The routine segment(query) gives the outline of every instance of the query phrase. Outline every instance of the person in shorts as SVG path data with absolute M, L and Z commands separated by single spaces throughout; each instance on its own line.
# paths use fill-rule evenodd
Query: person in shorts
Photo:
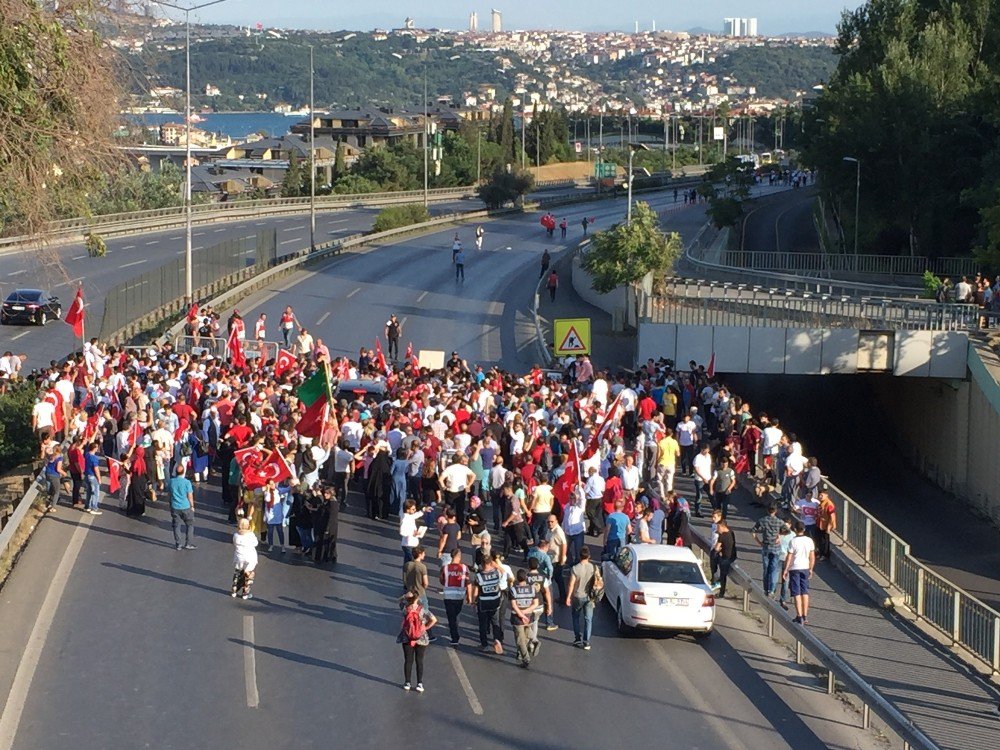
M 809 594 L 809 584 L 815 563 L 815 545 L 811 537 L 806 534 L 806 528 L 802 521 L 796 521 L 793 526 L 795 537 L 789 545 L 789 552 L 785 561 L 783 576 L 788 582 L 789 592 L 795 604 L 796 612 L 795 623 L 808 624 Z

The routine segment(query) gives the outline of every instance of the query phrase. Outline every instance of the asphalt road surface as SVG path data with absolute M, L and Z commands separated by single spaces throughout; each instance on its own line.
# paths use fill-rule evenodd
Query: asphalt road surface
M 747 251 L 774 252 L 820 252 L 819 242 L 815 229 L 812 215 L 815 204 L 816 193 L 813 187 L 785 191 L 773 197 L 758 199 L 744 217 L 740 247 Z
M 528 673 L 516 667 L 509 651 L 504 657 L 479 655 L 471 615 L 463 615 L 463 642 L 456 650 L 437 642 L 428 651 L 425 695 L 402 692 L 401 655 L 397 643 L 400 558 L 396 528 L 357 515 L 358 495 L 342 521 L 337 565 L 321 570 L 289 553 L 262 555 L 254 599 L 243 603 L 227 596 L 231 573 L 230 531 L 214 490 L 198 487 L 198 550 L 179 552 L 171 547 L 168 515 L 158 506 L 140 521 L 126 519 L 105 500 L 103 517 L 80 516 L 66 507 L 44 520 L 3 591 L 0 625 L 0 695 L 9 694 L 0 719 L 0 749 L 160 748 L 395 747 L 416 742 L 437 748 L 528 747 L 545 749 L 650 746 L 732 750 L 875 747 L 874 736 L 856 729 L 858 718 L 824 695 L 814 675 L 798 667 L 728 601 L 721 606 L 718 632 L 702 643 L 685 636 L 618 638 L 607 608 L 597 611 L 593 651 L 572 649 L 569 612 L 557 607 L 558 632 L 542 632 L 543 648 Z M 403 337 L 418 348 L 457 349 L 469 359 L 522 368 L 533 360 L 522 316 L 538 276 L 538 258 L 545 247 L 555 248 L 531 215 L 488 223 L 484 253 L 470 252 L 465 283 L 455 281 L 449 257 L 452 230 L 341 258 L 284 280 L 243 307 L 273 313 L 290 302 L 304 322 L 339 352 L 371 344 L 390 311 L 405 319 Z M 621 217 L 625 206 L 622 201 L 567 210 L 571 223 L 587 214 L 601 225 Z

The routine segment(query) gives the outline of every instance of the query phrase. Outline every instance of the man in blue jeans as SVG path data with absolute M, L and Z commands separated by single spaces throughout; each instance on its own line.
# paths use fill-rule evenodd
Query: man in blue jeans
M 753 537 L 761 547 L 763 570 L 763 587 L 767 596 L 774 596 L 778 591 L 778 583 L 782 565 L 780 532 L 783 524 L 777 515 L 777 506 L 774 502 L 768 506 L 767 514 L 758 520 L 752 530 Z
M 99 508 L 101 479 L 100 458 L 97 453 L 99 443 L 95 441 L 88 446 L 84 458 L 84 475 L 86 491 L 86 513 L 93 515 L 101 515 L 102 513 Z
M 580 554 L 580 562 L 572 568 L 565 605 L 572 608 L 572 618 L 574 633 L 574 646 L 590 651 L 590 643 L 595 602 L 591 597 L 591 586 L 596 570 L 596 565 L 590 561 L 590 551 L 588 547 L 584 547 Z
M 615 510 L 606 517 L 605 522 L 604 545 L 603 549 L 604 559 L 609 559 L 615 555 L 621 547 L 625 545 L 627 541 L 626 535 L 631 521 L 624 512 L 625 503 L 624 499 L 620 499 L 615 502 Z
M 183 463 L 177 466 L 175 475 L 171 479 L 169 484 L 172 527 L 176 550 L 193 550 L 197 548 L 192 542 L 194 530 L 194 510 L 193 485 L 184 475 L 185 471 Z M 181 524 L 185 526 L 185 544 L 181 544 Z

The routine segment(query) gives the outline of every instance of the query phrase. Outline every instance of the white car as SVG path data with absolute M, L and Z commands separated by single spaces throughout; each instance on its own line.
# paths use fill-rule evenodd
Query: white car
M 663 629 L 690 632 L 697 637 L 705 637 L 713 631 L 715 615 L 715 596 L 695 555 L 689 548 L 655 544 L 629 544 L 622 548 L 613 559 L 603 562 L 602 569 L 605 585 L 605 598 L 616 613 L 619 633 L 628 634 L 635 628 Z

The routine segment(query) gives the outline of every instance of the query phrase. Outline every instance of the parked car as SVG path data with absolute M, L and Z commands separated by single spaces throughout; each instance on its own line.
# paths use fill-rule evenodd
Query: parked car
M 0 324 L 5 324 L 17 322 L 26 323 L 32 323 L 43 326 L 51 319 L 59 319 L 62 314 L 61 304 L 58 298 L 45 291 L 36 289 L 18 289 L 9 294 L 0 307 Z
M 655 544 L 629 544 L 620 550 L 614 558 L 603 562 L 602 571 L 605 583 L 605 598 L 616 614 L 619 633 L 627 635 L 637 628 L 659 629 L 689 632 L 698 637 L 705 637 L 713 631 L 715 615 L 715 596 L 695 555 L 689 548 Z
M 342 380 L 337 384 L 335 396 L 336 400 L 358 401 L 377 404 L 383 402 L 386 398 L 387 391 L 385 382 L 371 379 Z

